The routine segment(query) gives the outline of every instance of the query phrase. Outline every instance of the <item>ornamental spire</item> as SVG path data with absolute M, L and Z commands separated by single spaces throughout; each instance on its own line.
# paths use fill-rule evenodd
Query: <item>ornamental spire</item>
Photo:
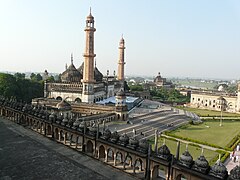
M 73 53 L 71 53 L 71 64 L 73 64 Z

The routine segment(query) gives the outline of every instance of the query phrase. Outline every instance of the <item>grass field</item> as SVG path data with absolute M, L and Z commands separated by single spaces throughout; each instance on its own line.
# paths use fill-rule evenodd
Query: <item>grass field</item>
M 227 147 L 226 146 L 231 140 L 235 136 L 239 133 L 240 133 L 240 122 L 238 121 L 223 120 L 223 126 L 219 127 L 219 121 L 213 120 L 210 121 L 206 121 L 205 120 L 203 124 L 195 125 L 189 125 L 181 127 L 175 130 L 170 132 L 170 134 L 174 134 L 178 136 L 192 138 L 190 139 L 198 140 L 203 142 L 207 142 L 213 144 L 223 147 Z
M 201 148 L 195 146 L 189 145 L 188 146 L 188 150 L 192 156 L 195 161 L 201 154 L 201 150 L 202 152 Z M 167 139 L 166 138 L 165 143 L 168 147 L 170 151 L 173 155 L 176 155 L 177 146 L 177 142 L 172 140 Z M 204 155 L 209 162 L 212 158 L 213 158 L 218 154 L 217 152 L 206 149 L 204 149 Z M 182 143 L 180 145 L 180 156 L 186 149 L 186 144 Z M 163 143 L 163 139 L 161 138 L 159 142 L 158 147 L 160 147 Z M 153 147 L 154 149 L 154 146 Z
M 219 117 L 221 116 L 221 112 L 220 111 L 216 111 L 203 109 L 193 108 L 187 107 L 177 106 L 177 108 L 182 109 L 187 111 L 192 112 L 196 114 L 201 117 L 202 116 L 207 117 L 205 116 L 215 117 Z M 223 117 L 240 117 L 240 114 L 232 113 L 224 112 L 222 113 Z

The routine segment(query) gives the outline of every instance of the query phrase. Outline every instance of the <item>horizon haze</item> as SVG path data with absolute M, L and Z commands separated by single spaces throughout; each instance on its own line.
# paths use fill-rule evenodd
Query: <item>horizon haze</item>
M 95 45 L 96 63 L 99 70 L 104 74 L 109 70 L 111 75 L 117 69 L 118 55 L 118 44 L 122 34 L 125 40 L 126 48 L 125 60 L 126 64 L 126 75 L 134 74 L 139 75 L 156 76 L 159 71 L 163 77 L 193 77 L 228 79 L 240 79 L 240 74 L 238 68 L 240 64 L 240 0 L 214 0 L 210 1 L 206 0 L 197 1 L 183 0 L 174 0 L 164 1 L 152 0 L 150 4 L 145 1 L 116 1 L 106 0 L 100 2 L 96 0 L 87 1 L 79 0 L 66 1 L 62 0 L 43 1 L 19 0 L 0 0 L 0 60 L 1 64 L 0 71 L 33 72 L 42 72 L 46 69 L 51 73 L 60 73 L 64 71 L 66 63 L 70 65 L 70 56 L 73 52 L 76 69 L 80 66 L 84 59 L 82 55 L 85 47 L 85 21 L 91 7 L 95 22 Z

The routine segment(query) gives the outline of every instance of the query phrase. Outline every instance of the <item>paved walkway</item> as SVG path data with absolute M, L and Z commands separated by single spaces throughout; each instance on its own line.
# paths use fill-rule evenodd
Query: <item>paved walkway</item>
M 121 180 L 123 179 L 130 180 L 135 178 L 117 169 L 107 165 L 99 161 L 80 153 L 65 146 L 49 139 L 31 130 L 25 128 L 8 120 L 3 119 L 0 117 L 0 167 L 0 180 L 4 179 L 8 180 L 15 179 L 22 179 L 26 180 L 31 179 L 56 179 L 61 180 L 68 179 L 66 180 L 78 179 L 89 180 L 94 179 L 99 180 L 112 179 Z
M 212 147 L 207 145 L 197 143 L 190 141 L 184 140 L 170 136 L 163 134 L 162 133 L 161 137 L 172 138 L 178 141 L 182 142 L 186 144 L 190 144 L 189 143 L 197 145 L 204 148 L 204 149 L 208 149 L 214 151 L 219 150 L 231 153 L 231 152 L 224 149 Z
M 235 166 L 240 165 L 240 151 L 236 151 L 234 152 L 235 156 L 238 156 L 239 158 L 235 160 L 235 163 L 233 159 L 228 158 L 225 163 L 225 164 L 227 168 L 228 172 L 231 172 L 229 171 L 235 167 Z

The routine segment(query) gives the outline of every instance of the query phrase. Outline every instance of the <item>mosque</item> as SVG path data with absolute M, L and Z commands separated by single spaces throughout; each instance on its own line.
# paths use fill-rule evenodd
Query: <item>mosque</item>
M 94 26 L 94 19 L 90 9 L 90 13 L 86 19 L 86 25 L 85 29 L 86 37 L 85 51 L 83 55 L 84 61 L 80 67 L 76 68 L 73 63 L 73 55 L 71 55 L 71 63 L 68 67 L 66 64 L 66 68 L 64 72 L 60 74 L 60 82 L 49 82 L 45 81 L 44 88 L 44 97 L 53 99 L 60 100 L 66 99 L 71 102 L 77 102 L 94 103 L 115 96 L 118 91 L 126 85 L 124 82 L 124 65 L 125 63 L 124 58 L 125 42 L 122 36 L 119 45 L 119 52 L 118 69 L 117 76 L 115 76 L 115 71 L 113 76 L 110 76 L 108 71 L 106 76 L 103 75 L 96 66 L 96 60 L 94 64 L 94 58 L 97 56 L 94 52 L 94 32 L 97 30 Z

